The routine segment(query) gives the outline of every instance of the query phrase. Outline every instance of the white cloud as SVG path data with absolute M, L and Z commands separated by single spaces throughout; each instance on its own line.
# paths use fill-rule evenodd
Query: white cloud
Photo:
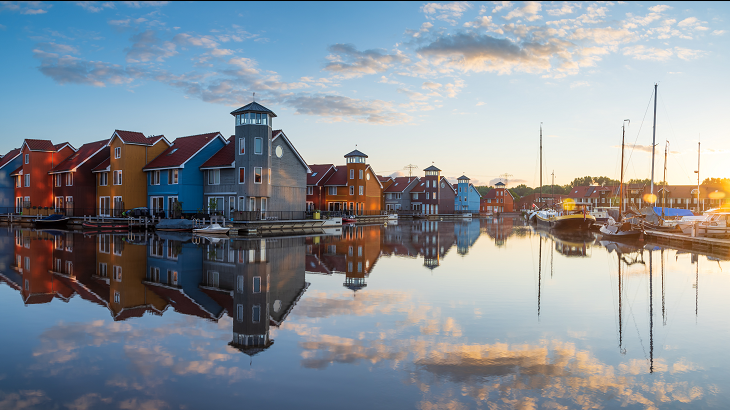
M 542 6 L 539 2 L 533 1 L 526 1 L 521 8 L 514 9 L 507 14 L 503 19 L 510 20 L 516 18 L 524 18 L 528 21 L 534 21 L 542 18 L 543 17 L 537 14 L 541 10 Z
M 425 14 L 427 18 L 441 20 L 449 23 L 453 25 L 457 24 L 457 20 L 462 16 L 465 11 L 472 7 L 468 2 L 460 1 L 449 3 L 427 3 L 421 7 L 421 11 Z
M 635 59 L 639 60 L 662 61 L 666 61 L 674 54 L 672 49 L 663 49 L 651 47 L 647 47 L 643 45 L 637 45 L 635 46 L 625 47 L 623 50 L 623 55 L 629 56 Z
M 560 8 L 551 9 L 547 10 L 547 13 L 552 16 L 560 16 L 573 13 L 573 8 L 575 4 L 567 2 L 564 2 Z
M 725 31 L 727 30 L 715 30 L 710 34 L 715 35 L 721 35 L 727 32 Z
M 676 53 L 679 58 L 687 61 L 698 58 L 706 54 L 704 51 L 699 50 L 695 50 L 679 47 L 675 47 L 674 49 Z
M 398 51 L 392 53 L 379 49 L 375 49 L 359 51 L 353 44 L 335 44 L 329 47 L 330 55 L 326 56 L 329 62 L 323 69 L 345 78 L 355 78 L 384 72 L 398 64 L 409 61 L 402 52 Z
M 34 15 L 45 14 L 54 5 L 41 1 L 20 1 L 16 2 L 12 1 L 2 1 L 0 4 L 0 11 L 4 11 L 17 12 L 21 14 L 30 15 Z
M 86 1 L 75 2 L 76 5 L 81 7 L 87 11 L 94 13 L 99 12 L 106 8 L 116 8 L 113 2 Z
M 512 7 L 512 2 L 510 1 L 495 1 L 497 2 L 493 2 L 497 5 L 493 8 L 492 13 L 496 13 L 504 9 Z

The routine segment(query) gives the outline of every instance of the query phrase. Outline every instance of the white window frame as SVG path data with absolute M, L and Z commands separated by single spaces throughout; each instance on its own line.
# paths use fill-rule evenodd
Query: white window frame
M 307 186 L 307 195 L 313 195 L 313 186 Z
M 122 267 L 118 265 L 113 265 L 113 280 L 117 282 L 121 282 L 122 280 Z
M 54 186 L 55 187 L 61 187 L 61 174 L 55 174 L 54 176 L 53 174 Z
M 26 187 L 30 187 L 30 180 L 31 174 L 25 174 L 24 177 L 24 186 Z
M 100 173 L 99 174 L 99 186 L 108 186 L 108 172 L 102 172 Z
M 328 194 L 331 195 L 337 195 L 337 186 L 329 186 L 328 189 Z
M 29 155 L 30 154 L 26 153 L 24 158 L 24 162 L 25 164 L 29 164 Z
M 122 185 L 123 181 L 123 175 L 122 170 L 117 170 L 113 171 L 113 185 L 120 186 Z
M 252 278 L 252 293 L 256 294 L 257 293 L 261 293 L 261 276 L 256 276 Z
M 354 169 L 350 169 L 350 179 L 354 179 Z
M 208 170 L 208 177 L 207 179 L 208 185 L 220 185 L 220 169 L 210 169 L 212 170 Z M 210 182 L 212 178 L 213 182 Z
M 162 196 L 150 196 L 150 204 L 149 208 L 150 212 L 155 213 L 159 211 L 164 211 L 164 197 Z M 155 205 L 155 201 L 156 203 L 161 206 L 157 207 Z
M 261 184 L 263 183 L 262 168 L 263 167 L 254 167 L 254 184 Z M 257 175 L 259 178 L 259 182 L 256 182 Z
M 159 170 L 155 170 L 150 173 L 150 185 L 160 185 L 160 172 Z
M 121 147 L 115 147 L 114 150 L 114 155 L 115 159 L 120 159 L 121 157 Z
M 364 177 L 364 170 L 360 169 L 362 170 L 359 170 L 359 179 L 363 179 Z
M 107 196 L 100 196 L 99 199 L 99 216 L 110 216 L 112 207 L 112 204 L 111 197 Z M 107 203 L 107 208 L 104 208 L 103 203 L 105 199 Z M 103 212 L 106 210 L 108 212 Z
M 245 153 L 245 137 L 243 138 L 239 138 L 238 140 L 239 146 L 239 150 L 238 148 L 239 155 L 244 155 Z
M 359 195 L 364 195 L 364 186 L 359 186 Z
M 258 155 L 262 155 L 263 153 L 263 138 L 259 137 L 255 137 L 254 140 L 254 154 Z M 258 142 L 259 146 L 257 148 L 257 144 Z
M 354 185 L 350 185 L 349 188 L 349 195 L 354 195 L 355 193 L 355 188 L 354 190 L 355 186 Z
M 171 169 L 169 170 L 168 171 L 168 184 L 171 185 L 178 185 L 179 183 L 179 169 Z
M 261 320 L 261 306 L 259 305 L 256 305 L 252 306 L 252 322 L 255 323 L 259 323 Z
M 245 167 L 239 167 L 238 170 L 238 183 L 241 184 L 245 184 Z M 243 171 L 243 178 L 241 178 L 241 171 Z
M 74 178 L 73 176 L 73 172 L 70 172 L 66 173 L 66 186 L 73 186 L 73 182 Z

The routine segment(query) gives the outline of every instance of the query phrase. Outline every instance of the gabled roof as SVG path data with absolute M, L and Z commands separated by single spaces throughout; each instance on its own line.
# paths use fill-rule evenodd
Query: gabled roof
M 174 140 L 173 144 L 154 159 L 143 168 L 145 171 L 154 169 L 175 168 L 183 168 L 186 162 L 188 161 L 209 144 L 217 138 L 226 143 L 225 139 L 220 132 L 209 133 L 178 138 Z
M 267 113 L 273 117 L 277 117 L 275 113 L 267 108 L 256 102 L 251 102 L 249 104 L 231 112 L 230 114 L 236 116 L 234 115 L 240 114 L 246 112 Z
M 344 156 L 345 158 L 352 157 L 363 157 L 368 158 L 368 156 L 360 151 L 358 150 L 354 150 Z
M 16 169 L 13 171 L 12 171 L 10 175 L 13 176 L 22 175 L 23 166 L 21 165 Z
M 92 173 L 109 171 L 110 169 L 110 158 L 108 157 L 98 165 L 92 169 Z
M 500 187 L 505 186 L 505 183 L 504 183 L 500 181 L 496 183 L 495 186 L 495 187 L 499 186 Z
M 196 316 L 204 319 L 215 320 L 221 318 L 210 312 L 203 306 L 193 299 L 180 288 L 175 287 L 160 283 L 147 281 L 143 281 L 143 284 L 167 302 L 173 306 L 174 310 L 179 313 L 191 316 Z
M 421 193 L 425 192 L 425 182 L 419 179 L 419 181 L 410 192 L 413 193 Z
M 452 184 L 443 176 L 441 176 L 441 181 L 446 182 L 446 185 L 452 190 L 455 195 L 457 194 L 457 192 L 456 188 L 454 188 L 453 184 Z
M 294 153 L 295 155 L 305 167 L 307 169 L 307 173 L 311 173 L 311 170 L 305 161 L 291 142 L 288 138 L 284 133 L 283 130 L 273 130 L 272 133 L 272 142 L 277 140 L 281 137 Z
M 347 170 L 346 166 L 340 166 L 339 168 L 335 167 L 335 171 L 332 175 L 328 180 L 324 182 L 324 186 L 347 186 Z
M 482 196 L 480 192 L 479 194 L 479 192 L 476 188 L 472 183 L 469 183 L 469 187 L 473 189 L 481 199 Z M 511 192 L 510 195 L 512 195 Z
M 377 175 L 378 180 L 382 182 L 385 182 L 389 180 L 394 179 L 394 178 L 389 176 L 385 176 Z
M 384 192 L 391 193 L 401 193 L 405 191 L 408 187 L 408 186 L 413 184 L 413 183 L 417 184 L 421 180 L 417 177 L 395 177 L 393 184 L 386 188 Z
M 57 151 L 56 150 L 53 143 L 49 140 L 29 139 L 25 139 L 22 146 L 27 146 L 30 151 L 53 152 Z
M 432 165 L 423 170 L 424 171 L 442 171 L 433 165 Z
M 470 180 L 470 178 L 466 177 L 468 176 L 463 175 L 456 180 Z
M 109 156 L 109 151 L 106 140 L 102 140 L 82 145 L 76 153 L 71 155 L 51 170 L 49 174 L 61 173 L 66 172 L 73 171 L 90 159 L 102 150 L 106 149 L 106 155 Z
M 55 152 L 57 152 L 64 148 L 66 145 L 74 151 L 76 151 L 76 150 L 71 144 L 67 142 L 62 142 L 64 143 L 55 144 L 54 147 Z
M 325 182 L 322 180 L 330 169 L 336 169 L 333 164 L 314 164 L 309 166 L 311 173 L 307 175 L 307 185 L 314 186 L 318 186 L 321 182 Z
M 232 136 L 227 140 L 227 145 L 222 148 L 209 159 L 200 166 L 200 170 L 206 169 L 229 168 L 233 168 L 235 161 L 235 144 L 233 141 L 236 136 Z
M 484 195 L 483 195 L 482 199 L 492 199 L 496 198 L 496 192 L 498 192 L 494 189 L 492 189 L 489 191 Z
M 172 144 L 162 135 L 146 137 L 140 132 L 129 131 L 121 130 L 115 130 L 113 134 L 109 140 L 109 144 L 116 137 L 120 138 L 124 144 L 144 145 L 151 146 L 162 140 L 167 143 L 168 146 Z
M 19 148 L 15 148 L 3 156 L 0 160 L 0 169 L 1 169 L 9 163 L 20 155 L 21 149 Z

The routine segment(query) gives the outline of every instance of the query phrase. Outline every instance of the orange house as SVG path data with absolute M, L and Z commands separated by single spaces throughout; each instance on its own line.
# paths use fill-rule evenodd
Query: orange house
M 172 145 L 164 136 L 145 137 L 142 133 L 129 131 L 115 130 L 108 143 L 111 156 L 92 170 L 96 177 L 97 190 L 96 194 L 97 214 L 101 216 L 121 216 L 123 211 L 134 208 L 147 206 L 147 174 L 142 170 L 147 164 Z
M 336 166 L 336 170 L 323 185 L 325 186 L 324 203 L 327 211 L 346 211 L 356 214 L 361 214 L 376 212 L 382 209 L 383 186 L 378 177 L 366 162 L 367 155 L 356 150 L 345 155 L 346 166 Z
M 52 270 L 52 258 L 54 246 L 54 237 L 47 233 L 39 231 L 17 230 L 15 234 L 16 245 L 15 250 L 16 259 L 14 267 L 21 276 L 21 282 L 23 302 L 27 305 L 49 303 L 56 297 L 66 301 L 74 295 L 74 291 L 53 275 Z
M 10 175 L 16 176 L 15 198 L 16 212 L 32 213 L 31 207 L 54 207 L 52 176 L 48 174 L 52 169 L 76 151 L 74 147 L 67 143 L 54 144 L 49 140 L 26 139 L 21 147 L 22 165 Z

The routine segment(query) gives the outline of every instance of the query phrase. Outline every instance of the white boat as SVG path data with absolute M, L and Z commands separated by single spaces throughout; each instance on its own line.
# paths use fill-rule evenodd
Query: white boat
M 728 220 L 730 217 L 730 211 L 726 210 L 713 210 L 707 212 L 702 216 L 684 218 L 695 218 L 694 220 L 690 220 L 679 224 L 679 226 L 685 234 L 691 234 L 694 227 L 697 227 L 696 235 L 700 236 L 713 235 L 730 235 L 730 227 L 728 224 Z
M 193 232 L 199 234 L 203 235 L 207 235 L 214 234 L 223 235 L 227 234 L 230 230 L 230 228 L 222 226 L 216 223 L 214 223 L 203 228 L 193 229 Z
M 387 216 L 387 220 L 390 221 L 397 221 L 398 219 L 398 214 L 388 214 Z

